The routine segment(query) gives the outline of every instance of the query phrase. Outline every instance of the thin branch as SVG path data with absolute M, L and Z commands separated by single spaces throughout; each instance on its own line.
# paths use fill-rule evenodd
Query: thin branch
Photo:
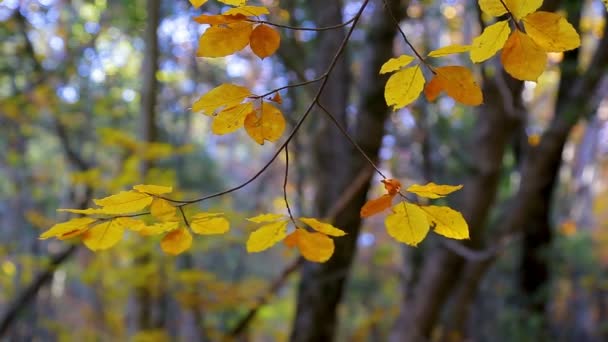
M 516 19 L 516 18 L 512 13 L 503 0 L 499 0 L 511 18 L 514 23 L 516 27 L 519 31 L 523 32 L 523 31 Z
M 335 116 L 328 111 L 318 100 L 316 104 L 329 118 L 338 128 L 341 132 L 357 150 L 375 170 L 379 175 L 385 179 L 387 178 L 380 170 L 371 159 L 363 149 L 354 139 L 348 132 L 344 126 L 337 120 Z
M 285 169 L 283 187 L 283 191 L 284 201 L 290 218 L 295 227 L 297 227 L 297 225 L 293 216 L 289 203 L 287 195 L 287 185 L 288 181 L 289 165 L 289 158 L 288 145 L 285 145 Z
M 253 23 L 264 24 L 281 28 L 297 31 L 313 31 L 318 32 L 337 29 L 342 28 L 354 22 L 358 18 L 355 16 L 347 21 L 343 23 L 331 26 L 317 28 L 297 27 L 288 25 L 278 24 L 263 20 L 246 20 Z

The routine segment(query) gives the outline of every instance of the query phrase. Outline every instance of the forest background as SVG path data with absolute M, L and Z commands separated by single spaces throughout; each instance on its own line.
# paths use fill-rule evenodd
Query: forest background
M 483 93 L 483 104 L 470 107 L 444 95 L 431 102 L 424 96 L 402 108 L 388 108 L 384 89 L 390 75 L 378 74 L 385 62 L 396 56 L 422 54 L 453 44 L 468 45 L 497 19 L 481 11 L 477 0 L 249 1 L 270 11 L 260 17 L 280 34 L 280 49 L 263 60 L 253 46 L 220 59 L 199 57 L 199 38 L 210 28 L 192 19 L 203 14 L 220 14 L 230 9 L 230 1 L 198 1 L 6 0 L 0 3 L 0 228 L 0 337 L 12 340 L 218 340 L 228 337 L 244 340 L 384 340 L 601 341 L 608 339 L 608 183 L 608 41 L 605 4 L 601 1 L 545 0 L 540 10 L 561 13 L 580 33 L 580 48 L 547 54 L 547 64 L 537 81 L 519 81 L 503 70 L 501 55 L 481 63 L 472 63 L 467 50 L 435 59 L 426 57 L 421 64 L 463 66 L 471 70 Z M 194 235 L 191 247 L 175 256 L 163 254 L 162 237 L 129 233 L 111 249 L 93 253 L 77 238 L 64 241 L 38 239 L 53 225 L 73 217 L 57 208 L 91 208 L 93 201 L 143 183 L 172 187 L 172 198 L 189 201 L 247 183 L 242 189 L 192 205 L 201 211 L 222 212 L 231 227 L 224 235 Z M 462 184 L 464 188 L 447 197 L 430 200 L 407 195 L 413 203 L 447 205 L 463 213 L 471 238 L 459 242 L 433 233 L 414 247 L 396 241 L 384 226 L 390 210 L 361 220 L 361 206 L 386 193 L 383 178 L 398 179 L 406 190 L 411 184 Z M 261 145 L 245 128 L 232 134 L 213 134 L 212 119 L 191 108 L 202 95 L 228 82 L 246 87 L 254 94 L 263 94 L 284 115 L 286 133 Z M 261 253 L 248 253 L 247 240 L 259 226 L 246 220 L 264 212 L 323 219 L 348 233 L 334 239 L 335 251 L 326 263 L 302 260 L 305 251 L 280 244 Z M 330 66 L 321 94 L 316 81 L 299 87 L 285 87 L 321 77 Z M 282 143 L 290 154 L 275 154 Z

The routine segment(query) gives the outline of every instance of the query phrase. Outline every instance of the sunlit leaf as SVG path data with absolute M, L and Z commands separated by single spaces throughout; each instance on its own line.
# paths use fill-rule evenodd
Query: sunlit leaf
M 242 6 L 240 7 L 232 8 L 228 10 L 223 13 L 225 15 L 233 15 L 254 16 L 258 16 L 262 15 L 269 14 L 269 12 L 268 8 L 260 6 Z
M 150 207 L 150 212 L 152 216 L 159 220 L 164 222 L 167 221 L 171 221 L 176 220 L 176 211 L 177 209 L 166 200 L 159 198 L 155 198 L 152 203 Z
M 201 112 L 206 115 L 212 116 L 214 112 L 220 109 L 233 107 L 241 103 L 246 98 L 252 94 L 248 88 L 232 84 L 221 84 L 221 85 L 213 89 L 202 96 L 193 104 L 192 111 L 195 112 Z
M 501 57 L 501 61 L 505 70 L 513 77 L 520 80 L 536 81 L 545 69 L 547 62 L 547 54 L 528 36 L 516 29 L 508 39 L 503 49 Z
M 389 235 L 398 241 L 410 245 L 415 246 L 423 240 L 428 233 L 430 226 L 426 213 L 417 205 L 405 202 L 401 202 L 393 207 L 393 213 L 387 216 L 385 220 L 385 225 Z
M 261 107 L 260 111 L 251 112 L 245 119 L 244 125 L 247 132 L 250 137 L 259 144 L 263 145 L 265 140 L 273 142 L 278 140 L 282 135 L 286 126 L 285 120 L 281 111 L 270 103 L 264 102 Z
M 435 199 L 443 197 L 453 192 L 460 190 L 464 186 L 460 185 L 455 186 L 449 185 L 439 185 L 432 182 L 424 185 L 414 184 L 407 188 L 406 191 L 413 193 L 421 197 Z
M 444 206 L 422 206 L 421 208 L 431 222 L 435 224 L 434 229 L 435 233 L 454 239 L 469 239 L 469 230 L 468 225 L 461 213 L 451 208 Z
M 247 251 L 250 253 L 255 252 L 260 252 L 265 250 L 271 247 L 286 237 L 286 229 L 289 221 L 284 221 L 280 221 L 267 224 L 262 226 L 258 229 L 250 234 L 246 244 Z
M 244 6 L 246 4 L 247 0 L 217 0 L 220 2 L 228 5 L 240 7 L 240 6 Z
M 565 18 L 558 14 L 547 12 L 535 12 L 525 17 L 523 21 L 527 35 L 539 46 L 546 52 L 562 52 L 578 48 L 581 44 L 580 37 L 574 28 Z
M 336 237 L 346 235 L 346 232 L 330 224 L 322 222 L 314 218 L 309 218 L 303 217 L 298 219 L 311 227 L 315 230 L 330 236 L 334 236 Z
M 205 4 L 208 0 L 189 0 L 193 7 L 198 8 Z
M 197 52 L 197 57 L 222 57 L 230 55 L 244 49 L 249 43 L 249 39 L 253 28 L 253 24 L 248 22 L 236 22 L 220 26 L 211 26 L 201 35 Z
M 213 133 L 220 135 L 231 133 L 243 127 L 246 116 L 252 112 L 253 112 L 253 103 L 244 103 L 223 110 L 217 114 L 213 120 L 211 128 Z
M 65 239 L 79 235 L 88 229 L 91 224 L 96 221 L 96 219 L 84 217 L 85 218 L 74 218 L 68 221 L 60 223 L 54 225 L 46 231 L 41 234 L 39 238 L 43 240 L 48 238 L 55 237 L 59 239 Z
M 171 231 L 165 235 L 161 241 L 161 249 L 166 253 L 172 255 L 178 255 L 187 250 L 191 247 L 193 238 L 189 231 L 184 228 L 178 228 L 178 229 Z
M 95 199 L 93 203 L 103 207 L 103 213 L 116 215 L 125 214 L 141 211 L 151 204 L 153 197 L 147 194 L 136 191 L 124 191 L 114 195 L 112 195 L 102 199 Z
M 426 86 L 424 91 L 426 96 L 429 101 L 433 101 L 443 91 L 455 100 L 463 104 L 473 106 L 480 105 L 483 101 L 482 91 L 475 81 L 472 72 L 467 68 L 460 66 L 447 66 L 434 69 L 436 73 L 432 80 Z
M 152 225 L 148 225 L 137 230 L 140 235 L 145 236 L 159 235 L 166 232 L 176 230 L 179 226 L 179 222 L 175 221 L 170 221 L 166 222 L 162 222 L 156 223 Z
M 262 24 L 255 27 L 251 34 L 250 39 L 250 46 L 252 50 L 259 58 L 263 59 L 272 55 L 277 51 L 280 45 L 281 38 L 279 33 L 274 29 L 267 25 Z
M 400 191 L 401 187 L 401 183 L 398 179 L 387 178 L 380 181 L 384 184 L 385 189 L 387 190 L 388 194 L 393 195 L 397 194 Z
M 248 218 L 247 220 L 252 222 L 259 223 L 274 222 L 280 220 L 285 220 L 289 218 L 285 215 L 279 214 L 265 213 L 267 214 L 261 214 L 254 217 Z
M 210 15 L 204 14 L 193 18 L 193 20 L 200 24 L 217 25 L 221 25 L 228 24 L 240 21 L 243 21 L 247 19 L 247 17 L 243 15 Z
M 366 202 L 360 211 L 360 215 L 363 219 L 379 213 L 391 207 L 392 205 L 392 200 L 395 195 L 385 194 L 378 198 L 372 199 Z
M 483 31 L 481 35 L 477 37 L 473 40 L 472 47 L 470 54 L 471 61 L 477 63 L 482 62 L 490 58 L 496 54 L 496 52 L 503 48 L 508 38 L 511 31 L 508 20 L 498 22 L 486 27 Z
M 229 231 L 230 227 L 229 221 L 221 215 L 223 213 L 199 213 L 191 217 L 190 222 L 190 227 L 194 233 L 204 235 L 223 234 Z
M 110 220 L 94 225 L 83 234 L 82 235 L 82 240 L 86 247 L 94 251 L 109 249 L 118 243 L 122 239 L 124 232 L 124 228 L 118 224 L 114 220 Z
M 425 80 L 419 65 L 417 65 L 399 71 L 393 74 L 386 83 L 385 92 L 385 98 L 387 105 L 395 110 L 402 108 L 412 103 L 418 98 L 424 87 Z
M 443 57 L 449 55 L 466 52 L 471 50 L 473 46 L 469 45 L 464 45 L 454 44 L 437 49 L 430 52 L 428 54 L 429 57 Z
M 328 260 L 334 254 L 334 241 L 324 234 L 315 232 L 309 232 L 298 227 L 294 233 L 297 237 L 297 246 L 304 258 L 310 261 L 322 263 Z
M 383 64 L 381 68 L 379 74 L 383 74 L 391 72 L 396 71 L 408 65 L 415 60 L 415 57 L 408 55 L 401 55 L 401 56 L 394 58 L 389 59 L 388 61 Z
M 173 188 L 168 186 L 151 185 L 147 185 L 142 184 L 133 186 L 133 189 L 143 193 L 146 193 L 154 195 L 161 195 L 169 193 L 173 191 Z

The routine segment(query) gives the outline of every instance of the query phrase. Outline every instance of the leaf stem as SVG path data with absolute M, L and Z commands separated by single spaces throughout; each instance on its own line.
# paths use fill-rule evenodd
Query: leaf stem
M 354 17 L 343 23 L 331 26 L 317 28 L 297 27 L 288 25 L 278 24 L 263 20 L 246 20 L 249 22 L 268 25 L 281 28 L 286 29 L 297 31 L 311 31 L 318 32 L 337 29 L 342 28 L 352 23 L 358 19 L 356 15 Z
M 297 228 L 297 225 L 293 216 L 289 203 L 287 193 L 288 174 L 289 172 L 289 156 L 288 145 L 286 144 L 284 149 L 285 155 L 285 169 L 283 187 L 283 195 L 285 204 L 290 218 L 295 227 Z

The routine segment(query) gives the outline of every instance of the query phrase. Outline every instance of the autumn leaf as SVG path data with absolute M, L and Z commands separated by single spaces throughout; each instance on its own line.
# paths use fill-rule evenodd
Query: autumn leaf
M 246 4 L 247 0 L 217 0 L 220 2 L 229 5 L 238 7 L 243 6 Z
M 114 220 L 110 220 L 105 222 L 99 223 L 93 226 L 82 235 L 82 240 L 86 247 L 93 251 L 109 249 L 115 245 L 122 239 L 124 232 L 124 227 L 121 226 L 119 221 Z
M 145 228 L 146 226 L 145 222 L 144 222 L 140 220 L 128 217 L 119 217 L 114 219 L 115 223 L 120 226 L 121 226 L 125 229 L 128 229 L 134 231 L 139 231 Z
M 429 57 L 443 57 L 449 55 L 466 52 L 471 50 L 473 46 L 469 45 L 464 45 L 454 44 L 437 49 L 430 52 L 428 54 Z
M 328 260 L 333 255 L 335 247 L 334 246 L 334 242 L 331 238 L 324 234 L 316 232 L 309 232 L 301 228 L 298 228 L 286 238 L 286 245 L 291 246 L 296 246 L 304 258 L 310 261 L 322 263 Z
M 252 50 L 259 58 L 263 59 L 272 55 L 276 52 L 280 45 L 281 38 L 279 33 L 274 29 L 267 25 L 262 24 L 255 27 L 251 34 L 250 39 L 250 46 Z
M 193 7 L 198 8 L 205 4 L 208 0 L 189 0 Z
M 169 221 L 167 222 L 162 222 L 156 223 L 152 225 L 148 225 L 140 228 L 137 233 L 143 236 L 148 236 L 159 235 L 163 233 L 175 230 L 179 227 L 179 222 L 175 221 Z
M 193 238 L 189 231 L 184 228 L 178 228 L 166 234 L 161 241 L 161 249 L 166 253 L 172 255 L 178 255 L 187 250 L 191 247 Z
M 225 109 L 217 114 L 214 119 L 211 126 L 213 134 L 221 135 L 231 133 L 239 129 L 244 126 L 245 119 L 247 115 L 253 112 L 253 103 L 244 103 Z
M 192 108 L 193 112 L 201 112 L 206 115 L 211 116 L 218 110 L 225 108 L 233 107 L 241 103 L 246 98 L 252 95 L 248 88 L 232 84 L 221 84 L 221 85 L 213 89 L 202 96 L 194 103 Z
M 480 36 L 476 37 L 473 41 L 470 56 L 472 62 L 477 63 L 482 62 L 490 58 L 496 54 L 496 52 L 503 48 L 508 38 L 511 31 L 508 20 L 504 20 L 493 24 L 485 28 Z
M 285 129 L 286 124 L 283 115 L 279 109 L 269 103 L 263 103 L 260 111 L 256 111 L 249 113 L 245 119 L 244 125 L 247 132 L 251 138 L 259 144 L 263 145 L 265 140 L 273 142 L 278 140 L 282 135 Z
M 395 110 L 402 108 L 412 103 L 418 98 L 424 87 L 425 80 L 419 65 L 417 65 L 399 71 L 393 74 L 386 83 L 385 90 L 385 97 L 387 105 Z
M 282 98 L 279 92 L 275 92 L 271 100 L 272 101 L 278 104 L 282 104 Z
M 490 16 L 497 17 L 501 16 L 507 13 L 507 8 L 514 16 L 516 20 L 518 20 L 530 13 L 536 11 L 542 4 L 543 0 L 501 0 L 479 0 L 478 2 L 482 11 Z
M 393 213 L 387 216 L 385 220 L 385 225 L 389 235 L 398 241 L 413 246 L 418 245 L 427 235 L 430 227 L 426 213 L 417 205 L 405 202 L 401 202 L 393 207 Z
M 473 106 L 480 105 L 483 101 L 483 96 L 481 90 L 475 81 L 472 72 L 467 68 L 459 66 L 446 66 L 433 69 L 436 74 L 432 80 L 427 84 L 424 91 L 426 96 L 429 101 L 435 100 L 440 93 L 444 91 L 455 100 L 463 104 Z
M 286 237 L 286 230 L 288 223 L 287 219 L 282 221 L 274 222 L 262 226 L 252 233 L 250 234 L 246 244 L 247 252 L 251 253 L 254 252 L 261 252 L 271 247 L 282 240 Z
M 421 209 L 426 215 L 429 221 L 431 221 L 434 225 L 434 232 L 449 238 L 456 239 L 469 239 L 469 230 L 468 225 L 461 213 L 446 206 L 422 206 Z
M 415 57 L 408 55 L 402 55 L 398 57 L 390 59 L 382 65 L 379 74 L 383 74 L 393 72 L 398 70 L 408 65 L 415 60 Z
M 289 218 L 285 215 L 279 214 L 265 213 L 267 214 L 261 214 L 254 217 L 249 218 L 246 220 L 256 223 L 258 223 L 275 222 L 279 220 L 285 220 Z
M 223 213 L 199 213 L 191 217 L 190 222 L 190 226 L 193 232 L 197 234 L 206 235 L 223 234 L 229 231 L 230 225 L 227 219 L 223 217 Z
M 547 60 L 547 54 L 527 35 L 516 29 L 508 39 L 503 49 L 501 57 L 501 61 L 506 71 L 513 77 L 520 80 L 536 81 L 543 72 L 546 66 Z
M 152 216 L 160 221 L 172 221 L 176 220 L 176 211 L 177 209 L 166 200 L 159 198 L 154 198 L 150 207 L 150 212 Z
M 269 14 L 269 12 L 268 8 L 261 6 L 239 6 L 241 7 L 232 8 L 223 13 L 225 15 L 234 15 L 253 16 L 257 16 Z
M 346 232 L 338 228 L 337 228 L 330 224 L 322 222 L 314 218 L 308 218 L 304 217 L 298 219 L 311 227 L 315 230 L 326 235 L 333 236 L 337 237 L 346 235 Z
M 372 216 L 381 212 L 391 207 L 392 205 L 392 200 L 395 195 L 385 194 L 377 198 L 373 199 L 366 202 L 360 211 L 360 217 L 365 218 Z
M 144 209 L 151 204 L 153 197 L 147 194 L 136 191 L 122 191 L 120 193 L 106 197 L 102 199 L 94 199 L 95 204 L 102 207 L 102 214 L 116 215 L 133 213 Z
M 384 185 L 385 189 L 386 189 L 388 194 L 393 195 L 397 194 L 400 190 L 401 188 L 401 184 L 399 180 L 390 178 L 389 178 L 381 180 L 381 181 Z
M 80 235 L 81 234 L 88 229 L 91 224 L 97 220 L 93 218 L 84 217 L 82 218 L 74 218 L 68 221 L 56 224 L 40 235 L 39 239 L 44 240 L 53 237 L 63 240 Z
M 431 182 L 425 185 L 413 184 L 404 191 L 410 192 L 417 195 L 421 197 L 432 198 L 434 199 L 444 197 L 450 194 L 455 191 L 462 189 L 462 185 L 441 185 Z
M 578 48 L 581 43 L 579 35 L 574 28 L 565 18 L 558 14 L 540 11 L 531 14 L 527 16 L 522 20 L 524 24 L 527 35 L 542 49 L 547 52 L 562 52 Z
M 246 20 L 248 18 L 243 15 L 222 15 L 224 14 L 216 15 L 210 15 L 204 14 L 193 18 L 197 23 L 211 25 L 211 26 L 218 25 L 223 25 L 232 23 Z
M 133 186 L 133 189 L 140 192 L 149 194 L 154 195 L 161 195 L 169 193 L 173 191 L 173 187 L 165 186 L 153 185 L 139 184 L 141 185 L 137 185 Z
M 248 22 L 243 22 L 239 21 L 221 26 L 210 26 L 201 36 L 199 40 L 199 46 L 197 52 L 197 57 L 222 57 L 230 55 L 243 49 L 249 44 L 249 39 L 253 29 L 253 24 Z

